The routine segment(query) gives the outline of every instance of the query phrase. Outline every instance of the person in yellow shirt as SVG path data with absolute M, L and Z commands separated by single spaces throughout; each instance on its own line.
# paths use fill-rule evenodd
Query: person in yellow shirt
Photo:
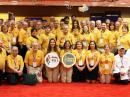
M 122 35 L 119 37 L 117 43 L 118 41 L 117 46 L 121 45 L 125 47 L 125 50 L 128 50 L 130 47 L 130 37 L 129 39 L 130 36 L 128 32 L 129 32 L 129 27 L 127 25 L 123 25 L 122 28 Z
M 107 28 L 107 27 L 106 23 L 102 23 L 102 30 L 101 30 L 99 35 L 98 38 L 97 44 L 98 48 L 98 50 L 102 53 L 104 52 L 104 48 L 103 50 L 104 47 L 106 43 L 107 44 L 111 45 L 111 38 L 112 34 L 111 33 Z
M 31 31 L 31 36 L 27 38 L 26 45 L 28 49 L 28 50 L 32 47 L 32 43 L 40 41 L 39 40 L 37 36 L 37 29 L 36 28 L 32 28 Z
M 24 58 L 27 50 L 26 43 L 27 38 L 31 36 L 31 32 L 28 28 L 28 23 L 27 22 L 23 22 L 22 25 L 22 29 L 20 29 L 18 37 L 18 44 L 19 50 L 19 54 L 22 55 L 23 59 Z
M 64 67 L 62 61 L 60 67 L 60 68 L 61 82 L 66 83 L 64 82 L 71 83 L 72 79 L 72 77 L 73 67 L 68 68 Z M 63 55 L 68 52 L 73 53 L 72 46 L 70 42 L 71 41 L 67 41 L 64 43 L 64 47 L 63 50 L 60 51 L 60 59 L 62 60 Z
M 17 45 L 17 41 L 19 30 L 16 28 L 15 21 L 10 21 L 10 26 L 8 30 L 8 32 L 11 36 L 11 45 L 16 46 Z
M 82 29 L 82 34 L 81 32 L 82 39 L 81 39 L 83 43 L 84 49 L 88 49 L 88 47 L 90 40 L 90 34 L 88 26 L 85 25 Z
M 0 66 L 0 86 L 2 84 L 1 81 L 2 83 L 2 78 L 3 78 L 2 74 L 5 72 L 5 68 L 7 56 L 6 51 L 3 47 L 3 43 L 0 39 L 0 59 L 1 57 Z
M 74 29 L 72 35 L 73 35 L 72 39 L 73 49 L 77 41 L 82 41 L 82 35 L 81 34 L 78 30 Z
M 95 21 L 90 21 L 89 31 L 90 33 L 89 38 L 90 36 L 90 41 L 93 41 L 98 42 L 98 39 L 100 32 L 95 26 L 96 26 Z
M 104 50 L 105 48 L 105 51 L 102 55 L 101 53 L 99 65 L 100 78 L 100 82 L 104 84 L 107 83 L 107 84 L 111 82 L 111 78 L 113 70 L 114 63 L 115 57 L 114 59 L 114 54 L 110 52 L 110 48 L 109 45 L 105 45 Z
M 69 29 L 68 25 L 64 25 L 64 27 L 61 34 L 57 37 L 57 45 L 58 47 L 59 45 L 60 49 L 63 49 L 64 42 L 67 40 L 69 40 L 71 43 L 72 44 L 73 35 L 70 33 L 69 34 Z
M 85 82 L 86 80 L 87 73 L 85 72 L 87 71 L 86 66 L 86 61 L 85 63 L 86 57 L 86 50 L 83 49 L 83 43 L 81 41 L 77 41 L 75 45 L 74 55 L 76 56 L 76 63 L 73 67 L 73 71 L 72 80 L 75 82 Z
M 22 76 L 23 72 L 24 64 L 22 56 L 18 55 L 18 47 L 14 46 L 13 46 L 11 50 L 11 54 L 7 56 L 7 65 L 6 69 L 7 75 L 7 79 L 9 84 L 17 84 L 18 81 L 21 76 Z
M 119 36 L 120 36 L 119 32 L 115 31 L 115 23 L 113 22 L 111 22 L 109 26 L 109 30 L 110 30 L 112 36 L 111 37 L 111 41 L 112 39 L 111 44 L 111 49 L 110 47 L 111 52 L 115 54 L 116 56 L 117 52 L 117 41 Z
M 72 23 L 72 27 L 71 32 L 73 35 L 73 31 L 76 31 L 80 33 L 80 29 L 79 22 L 78 20 L 74 20 Z
M 41 46 L 41 50 L 45 53 L 46 53 L 49 42 L 49 41 L 51 38 L 55 38 L 55 35 L 51 33 L 50 26 L 46 26 L 45 29 L 45 33 L 40 35 L 42 36 L 39 37 L 39 42 Z
M 99 71 L 98 66 L 100 57 L 100 53 L 101 52 L 97 51 L 97 46 L 95 42 L 93 41 L 92 40 L 89 44 L 88 50 L 86 56 L 87 71 L 87 76 L 86 74 L 87 78 L 86 79 L 88 83 L 93 82 L 91 83 L 95 83 L 97 80 L 99 74 L 98 73 Z
M 58 66 L 57 66 L 53 68 L 47 67 L 46 65 L 46 70 L 47 74 L 48 82 L 52 83 L 53 82 L 58 82 L 59 80 L 59 63 Z M 58 55 L 59 55 L 59 51 L 57 46 L 56 45 L 56 40 L 53 38 L 52 37 L 49 41 L 49 42 L 46 55 L 49 53 L 53 53 L 52 52 L 57 54 Z
M 39 21 L 36 23 L 36 27 L 35 27 L 37 30 L 37 37 L 40 37 L 40 35 L 45 33 L 45 32 L 42 28 L 42 23 L 43 22 Z
M 36 74 L 37 78 L 38 81 L 41 82 L 42 82 L 43 78 L 42 77 L 42 70 L 44 62 L 44 53 L 40 50 L 38 50 L 39 44 L 37 42 L 33 42 L 35 43 L 32 43 L 32 48 L 29 50 L 27 52 L 25 56 L 25 57 L 24 61 L 27 69 L 27 73 L 30 74 Z

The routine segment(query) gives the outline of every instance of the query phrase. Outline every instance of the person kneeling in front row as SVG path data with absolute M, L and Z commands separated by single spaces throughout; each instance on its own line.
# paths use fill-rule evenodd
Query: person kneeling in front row
M 124 56 L 125 52 L 125 48 L 123 46 L 119 46 L 118 49 L 118 55 L 115 56 L 115 61 L 113 75 L 115 79 L 115 82 L 123 84 L 128 84 L 128 78 L 129 80 L 128 76 L 128 72 L 129 68 L 128 60 L 126 56 L 125 54 Z

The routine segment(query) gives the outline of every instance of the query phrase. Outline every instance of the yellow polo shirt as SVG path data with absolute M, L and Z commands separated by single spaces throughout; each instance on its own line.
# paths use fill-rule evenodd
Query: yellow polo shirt
M 112 45 L 111 44 L 112 38 L 111 40 L 112 35 L 110 31 L 106 29 L 105 31 L 100 31 L 100 37 L 99 35 L 97 45 L 99 48 L 103 48 L 105 45 L 106 44 Z
M 73 52 L 76 57 L 76 62 L 79 64 L 81 60 L 83 62 L 81 63 L 85 65 L 86 61 L 85 63 L 86 59 L 86 52 L 88 52 L 84 49 L 80 51 L 76 50 L 73 51 L 75 52 Z
M 124 46 L 126 50 L 130 48 L 130 35 L 129 34 L 125 34 L 121 36 L 118 38 L 118 44 Z
M 90 65 L 91 61 L 94 61 L 94 63 L 93 66 L 97 60 L 100 59 L 100 52 L 96 50 L 92 53 L 91 50 L 88 50 L 86 55 L 88 59 L 88 62 Z
M 12 73 L 13 73 L 15 72 L 11 69 L 15 69 L 20 70 L 22 71 L 24 66 L 24 64 L 22 56 L 18 55 L 15 57 L 11 56 L 13 55 L 8 55 L 7 58 L 7 72 Z
M 33 66 L 34 58 L 34 51 L 33 53 L 32 49 L 28 51 L 27 52 L 24 60 L 25 64 L 26 64 L 30 66 Z M 35 58 L 36 63 L 36 67 L 38 67 L 44 64 L 44 53 L 40 50 L 39 49 L 36 53 Z
M 107 54 L 103 53 L 102 55 L 101 53 L 99 65 L 99 69 L 102 74 L 110 74 L 112 71 L 113 64 L 115 59 L 114 56 L 114 54 L 112 53 Z
M 6 69 L 5 68 L 5 62 L 7 58 L 6 50 L 5 49 L 2 49 L 1 53 L 0 51 L 0 60 L 1 58 L 0 63 L 0 70 Z

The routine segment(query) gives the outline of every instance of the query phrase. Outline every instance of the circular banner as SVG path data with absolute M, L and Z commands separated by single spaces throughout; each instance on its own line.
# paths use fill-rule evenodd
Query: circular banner
M 62 62 L 64 66 L 64 67 L 69 68 L 73 66 L 76 62 L 76 57 L 71 53 L 68 52 L 64 54 L 62 58 Z
M 54 52 L 50 52 L 52 53 L 48 53 L 45 57 L 45 65 L 50 68 L 54 68 L 57 67 L 60 61 L 58 54 Z

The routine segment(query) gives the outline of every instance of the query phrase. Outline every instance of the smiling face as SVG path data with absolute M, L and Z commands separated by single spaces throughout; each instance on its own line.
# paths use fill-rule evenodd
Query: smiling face
M 90 49 L 95 49 L 95 44 L 92 40 L 92 42 L 90 42 Z
M 53 48 L 55 47 L 56 43 L 57 42 L 53 39 L 54 40 L 50 40 L 50 47 Z
M 76 49 L 81 50 L 83 47 L 82 43 L 79 41 L 76 43 Z

